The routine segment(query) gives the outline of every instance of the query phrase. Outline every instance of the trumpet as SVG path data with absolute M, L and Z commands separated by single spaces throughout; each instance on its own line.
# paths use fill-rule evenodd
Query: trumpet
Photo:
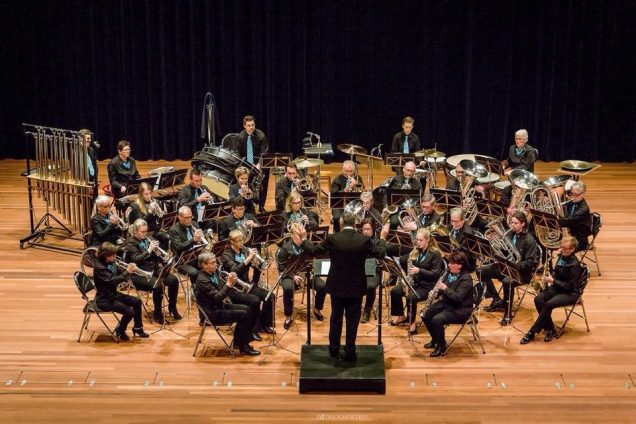
M 165 263 L 169 262 L 173 255 L 172 252 L 168 252 L 164 250 L 158 245 L 157 246 L 154 251 L 155 255 L 156 255 Z M 148 241 L 152 243 L 153 242 L 157 241 L 158 244 L 157 240 L 150 237 L 147 237 Z
M 201 240 L 200 244 L 203 245 L 209 246 L 210 244 L 215 242 L 214 237 L 210 237 L 211 233 L 211 230 L 207 230 L 207 232 L 204 232 L 204 231 L 200 229 L 196 229 L 193 225 L 189 225 L 192 231 L 193 237 L 197 230 L 201 230 L 202 234 L 201 235 Z
M 207 194 L 209 195 L 208 199 L 203 202 L 207 204 L 210 205 L 211 205 L 215 203 L 213 195 L 211 194 L 206 190 L 202 188 L 203 193 L 201 194 Z
M 119 215 L 112 211 L 109 211 L 109 220 L 111 216 L 116 216 L 117 220 L 116 224 L 119 229 L 123 231 L 125 231 L 127 230 L 129 226 Z
M 345 188 L 349 188 L 351 192 L 361 192 L 365 189 L 362 182 L 358 182 L 357 178 L 357 174 L 356 176 L 348 176 Z
M 154 272 L 150 271 L 145 271 L 135 266 L 135 268 L 132 273 L 132 274 L 140 276 L 146 278 L 149 282 L 152 277 Z M 127 263 L 121 259 L 117 257 L 115 259 L 115 264 L 120 268 L 125 269 L 128 267 L 129 263 Z
M 158 217 L 158 218 L 162 218 L 164 216 L 165 212 L 162 208 L 157 200 L 152 200 L 148 206 L 147 211 L 148 209 L 148 214 L 149 213 Z
M 232 288 L 237 291 L 243 293 L 249 293 L 254 285 L 237 278 L 235 284 L 230 288 Z M 226 283 L 228 277 L 230 273 L 219 269 L 219 272 L 222 278 L 226 280 Z
M 271 262 L 269 259 L 265 259 L 257 252 L 256 252 L 253 258 L 252 263 L 254 266 L 260 270 L 263 270 L 268 268 Z M 250 253 L 251 249 L 244 247 L 243 246 L 244 253 L 247 257 Z

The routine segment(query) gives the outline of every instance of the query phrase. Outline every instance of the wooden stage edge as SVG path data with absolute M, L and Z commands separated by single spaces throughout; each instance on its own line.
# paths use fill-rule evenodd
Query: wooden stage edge
M 263 364 L 262 357 L 229 357 L 214 334 L 208 333 L 205 353 L 191 356 L 199 329 L 196 311 L 171 327 L 189 340 L 164 330 L 146 339 L 117 344 L 104 335 L 98 321 L 93 319 L 81 343 L 76 342 L 82 319 L 83 304 L 71 278 L 79 266 L 79 257 L 38 249 L 19 249 L 19 240 L 29 234 L 28 207 L 23 160 L 4 160 L 0 164 L 0 422 L 158 422 L 265 422 L 280 421 L 301 423 L 323 421 L 370 422 L 511 422 L 548 420 L 552 422 L 635 422 L 636 414 L 636 230 L 633 219 L 636 208 L 636 166 L 624 163 L 607 163 L 583 178 L 589 188 L 586 197 L 592 210 L 601 213 L 605 222 L 596 243 L 602 275 L 593 277 L 585 292 L 585 303 L 591 330 L 588 334 L 582 320 L 574 317 L 562 338 L 545 344 L 542 339 L 523 347 L 518 343 L 523 334 L 512 327 L 499 327 L 500 314 L 483 314 L 480 330 L 486 351 L 485 356 L 466 330 L 444 358 L 430 358 L 422 345 L 429 340 L 424 331 L 407 341 L 406 328 L 383 327 L 387 394 L 298 394 L 300 350 L 305 343 L 306 324 L 299 295 L 296 299 L 296 322 L 279 343 L 289 351 L 276 348 Z M 536 316 L 532 300 L 529 296 L 515 319 L 515 327 L 525 332 Z M 358 344 L 375 344 L 377 332 L 374 322 L 360 325 Z M 312 343 L 325 345 L 327 341 L 328 321 L 312 323 Z M 160 166 L 188 167 L 189 161 L 139 163 L 141 174 Z M 557 174 L 558 163 L 537 163 L 539 179 Z M 323 175 L 335 177 L 341 165 L 335 163 L 323 167 Z M 277 300 L 278 338 L 282 333 L 282 299 Z M 374 178 L 376 185 L 391 173 L 385 166 Z M 272 209 L 274 178 L 270 179 L 268 206 Z M 253 345 L 267 354 L 269 339 Z M 100 162 L 101 180 L 105 179 L 106 161 Z M 179 307 L 183 314 L 187 306 L 181 293 Z M 157 325 L 146 323 L 147 332 L 158 330 Z M 556 322 L 562 322 L 563 311 L 556 311 Z M 36 214 L 43 213 L 42 203 L 37 202 Z M 273 269 L 268 281 L 276 281 Z

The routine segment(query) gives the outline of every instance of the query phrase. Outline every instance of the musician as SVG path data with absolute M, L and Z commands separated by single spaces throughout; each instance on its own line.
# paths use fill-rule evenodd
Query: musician
M 255 216 L 250 213 L 246 213 L 245 200 L 241 197 L 235 197 L 230 201 L 231 207 L 231 215 L 223 219 L 219 223 L 219 239 L 224 240 L 228 238 L 230 232 L 236 229 L 240 226 L 251 227 L 255 227 L 259 225 L 259 223 Z
M 181 206 L 178 210 L 178 221 L 168 231 L 170 239 L 170 246 L 177 261 L 183 253 L 203 243 L 204 236 L 203 232 L 196 222 L 193 222 L 193 217 L 191 209 L 187 206 Z M 199 270 L 194 266 L 186 263 L 181 265 L 178 269 L 182 274 L 187 274 L 190 278 L 192 284 L 194 284 Z
M 157 240 L 149 240 L 147 236 L 148 232 L 148 227 L 147 222 L 141 219 L 136 219 L 131 226 L 131 230 L 133 235 L 126 240 L 126 256 L 129 261 L 135 263 L 137 267 L 145 271 L 152 272 L 153 274 L 150 280 L 140 275 L 132 275 L 131 279 L 136 289 L 153 293 L 154 315 L 155 321 L 160 324 L 164 324 L 164 316 L 162 310 L 162 302 L 164 294 L 164 286 L 168 288 L 168 310 L 175 320 L 179 320 L 182 318 L 177 309 L 177 300 L 179 288 L 179 282 L 175 275 L 166 272 L 161 282 L 157 280 L 166 261 L 160 257 L 159 244 Z
M 460 246 L 458 249 L 464 252 L 467 258 L 467 271 L 470 272 L 474 271 L 476 267 L 476 258 L 462 245 L 464 240 L 465 234 L 474 234 L 472 227 L 465 221 L 465 213 L 462 208 L 456 207 L 457 208 L 452 208 L 449 214 L 450 218 L 450 224 L 446 226 L 450 237 Z
M 293 188 L 293 181 L 298 178 L 298 171 L 296 166 L 292 161 L 286 165 L 284 177 L 280 178 L 276 184 L 275 191 L 275 204 L 276 210 L 283 210 L 285 206 L 286 201 Z
M 552 312 L 555 308 L 574 304 L 582 293 L 581 281 L 581 268 L 579 260 L 574 253 L 577 249 L 577 240 L 571 236 L 564 236 L 560 243 L 560 254 L 557 259 L 555 269 L 543 279 L 548 287 L 535 297 L 534 303 L 539 315 L 534 323 L 521 340 L 520 344 L 527 344 L 534 340 L 535 334 L 544 330 L 547 331 L 543 341 L 548 342 L 557 337 L 557 332 L 551 316 Z
M 347 160 L 343 162 L 342 173 L 333 179 L 330 190 L 331 194 L 346 192 L 355 192 L 363 190 L 363 183 L 361 177 L 355 173 L 356 165 L 352 160 Z M 332 208 L 333 226 L 334 232 L 340 232 L 340 217 L 342 214 L 343 208 Z
M 382 276 L 382 271 L 377 265 L 376 260 L 367 255 L 367 261 L 365 261 L 366 289 L 365 302 L 360 323 L 367 323 L 370 319 L 370 314 L 373 309 L 376 297 L 376 290 L 380 283 Z M 366 236 L 371 238 L 371 239 L 375 246 L 380 240 L 376 237 L 375 222 L 372 218 L 364 218 L 361 224 L 361 233 Z M 373 260 L 376 265 L 376 271 L 374 275 L 368 275 L 366 268 L 368 260 Z
M 162 215 L 165 211 L 161 201 L 152 197 L 153 190 L 151 185 L 145 182 L 140 184 L 139 189 L 139 194 L 136 200 L 130 206 L 130 211 L 128 214 L 128 222 L 133 223 L 139 219 L 143 219 L 148 224 L 148 233 L 159 241 L 162 249 L 167 250 L 169 246 L 169 237 L 168 233 L 160 230 L 160 220 L 159 215 Z
M 413 153 L 420 150 L 420 141 L 418 136 L 412 132 L 414 125 L 414 119 L 409 116 L 403 117 L 402 126 L 402 130 L 393 137 L 391 148 L 391 153 L 402 153 L 406 154 Z
M 420 228 L 417 232 L 415 239 L 415 246 L 408 259 L 411 266 L 407 268 L 407 273 L 411 280 L 414 292 L 409 291 L 406 297 L 408 311 L 406 317 L 404 314 L 404 307 L 402 299 L 408 289 L 403 285 L 400 284 L 393 287 L 390 292 L 391 302 L 391 315 L 397 317 L 390 322 L 391 325 L 395 326 L 408 321 L 410 325 L 409 334 L 416 334 L 416 325 L 417 303 L 427 300 L 430 291 L 434 287 L 444 270 L 444 264 L 441 253 L 434 241 L 429 230 L 425 228 Z
M 526 129 L 521 129 L 515 132 L 515 143 L 509 148 L 508 157 L 507 159 L 502 160 L 502 165 L 505 175 L 509 175 L 514 169 L 522 169 L 530 172 L 534 172 L 534 164 L 537 159 L 537 150 L 527 143 L 528 139 L 528 133 Z
M 214 224 L 206 224 L 202 222 L 203 218 L 203 213 L 205 205 L 211 203 L 215 203 L 221 201 L 216 196 L 212 195 L 208 187 L 202 184 L 203 174 L 199 169 L 194 168 L 190 172 L 190 184 L 182 188 L 179 192 L 178 203 L 178 207 L 188 206 L 196 217 L 195 221 L 203 228 L 206 229 Z
M 239 156 L 248 163 L 255 165 L 257 169 L 262 171 L 262 175 L 261 190 L 258 198 L 259 210 L 263 211 L 264 205 L 266 200 L 268 187 L 269 175 L 268 169 L 261 169 L 261 165 L 262 155 L 268 152 L 268 142 L 264 132 L 255 128 L 255 117 L 248 115 L 243 118 L 243 129 L 238 136 L 238 143 L 237 147 Z
M 431 337 L 431 341 L 423 346 L 428 349 L 434 348 L 430 355 L 432 357 L 442 356 L 446 350 L 447 346 L 445 338 L 445 325 L 450 324 L 460 324 L 466 321 L 472 312 L 473 307 L 472 282 L 468 269 L 468 261 L 464 253 L 459 251 L 453 251 L 448 258 L 448 273 L 443 281 L 436 283 L 435 288 L 441 293 L 438 300 L 431 304 L 424 315 L 423 320 Z
M 224 270 L 228 272 L 235 272 L 240 280 L 245 282 L 249 282 L 249 271 L 251 267 L 254 271 L 251 283 L 253 286 L 249 293 L 245 294 L 233 291 L 230 295 L 230 299 L 235 303 L 245 304 L 255 309 L 257 317 L 254 327 L 254 339 L 260 342 L 259 332 L 265 332 L 271 334 L 276 334 L 272 326 L 274 309 L 274 297 L 270 296 L 266 301 L 268 291 L 258 286 L 258 280 L 260 276 L 260 269 L 257 269 L 259 265 L 255 265 L 256 257 L 258 253 L 256 249 L 249 249 L 244 246 L 244 239 L 242 231 L 234 229 L 229 234 L 230 243 L 220 259 Z M 259 308 L 262 301 L 262 306 L 259 310 Z
M 378 259 L 384 257 L 386 248 L 385 242 L 388 228 L 382 229 L 381 240 L 374 244 L 370 238 L 355 231 L 355 216 L 349 213 L 344 213 L 341 217 L 343 227 L 342 231 L 334 234 L 329 234 L 324 241 L 317 245 L 307 240 L 303 229 L 302 236 L 302 248 L 312 255 L 318 255 L 329 252 L 331 263 L 327 280 L 327 291 L 330 295 L 332 311 L 330 319 L 329 342 L 329 353 L 332 358 L 336 358 L 340 349 L 340 342 L 342 330 L 343 315 L 346 315 L 346 342 L 344 359 L 348 361 L 356 361 L 356 349 L 355 342 L 361 315 L 362 298 L 366 291 L 365 261 L 368 255 Z
M 123 243 L 122 234 L 122 230 L 123 220 L 114 212 L 110 213 L 111 203 L 112 201 L 110 197 L 103 195 L 99 195 L 95 201 L 96 213 L 92 216 L 91 221 L 92 238 L 91 245 L 98 246 L 105 242 L 109 242 L 116 245 Z
M 234 333 L 234 345 L 238 346 L 242 355 L 255 356 L 261 354 L 249 344 L 252 339 L 251 335 L 254 318 L 249 307 L 241 304 L 235 304 L 225 301 L 235 285 L 237 281 L 236 273 L 229 273 L 225 284 L 217 268 L 217 258 L 212 252 L 202 252 L 198 258 L 198 264 L 200 269 L 194 288 L 196 298 L 198 306 L 204 310 L 212 324 L 219 325 L 228 324 L 236 322 Z
M 130 143 L 125 140 L 120 140 L 117 145 L 118 153 L 108 164 L 107 169 L 112 193 L 116 200 L 117 199 L 133 193 L 127 193 L 127 186 L 132 182 L 140 178 L 135 159 L 131 155 L 130 157 L 131 151 Z
M 569 196 L 569 201 L 563 205 L 564 217 L 559 219 L 559 224 L 563 227 L 569 228 L 570 235 L 576 238 L 578 244 L 577 251 L 585 250 L 588 245 L 588 237 L 591 233 L 591 217 L 589 207 L 584 197 L 586 190 L 586 185 L 582 182 L 578 181 L 572 185 Z
M 94 187 L 93 192 L 93 198 L 96 198 L 98 195 L 99 184 L 98 175 L 98 166 L 96 154 L 96 147 L 99 145 L 95 145 L 92 141 L 93 134 L 90 130 L 86 129 L 82 129 L 78 131 L 83 143 L 86 147 L 87 156 L 86 158 L 87 174 L 89 182 L 93 183 Z
M 123 272 L 119 272 L 115 260 L 118 247 L 112 243 L 104 242 L 99 247 L 97 253 L 97 260 L 94 265 L 94 280 L 96 292 L 95 299 L 96 305 L 103 311 L 107 312 L 112 311 L 121 314 L 122 317 L 118 325 L 115 329 L 115 334 L 122 340 L 128 341 L 131 338 L 125 333 L 129 322 L 134 319 L 133 334 L 142 338 L 149 338 L 148 334 L 144 332 L 142 318 L 142 304 L 139 298 L 118 292 L 118 285 L 128 279 L 130 275 L 136 268 L 135 263 L 129 263 Z
M 419 179 L 415 178 L 416 166 L 415 162 L 409 161 L 404 164 L 403 169 L 402 175 L 398 175 L 394 177 L 389 186 L 392 189 L 402 189 L 421 190 L 422 186 Z
M 514 213 L 511 219 L 511 230 L 505 237 L 519 254 L 520 260 L 514 263 L 520 275 L 521 281 L 514 281 L 500 273 L 497 263 L 481 267 L 478 272 L 486 286 L 486 297 L 492 297 L 493 301 L 485 310 L 489 312 L 500 311 L 504 311 L 504 316 L 501 322 L 502 325 L 509 325 L 513 318 L 510 313 L 512 304 L 514 301 L 514 286 L 522 284 L 528 284 L 531 280 L 537 265 L 540 260 L 540 251 L 535 239 L 528 231 L 528 223 L 526 215 L 519 211 Z M 502 301 L 492 281 L 494 277 L 502 282 L 504 297 Z
M 232 199 L 236 197 L 243 197 L 246 212 L 253 214 L 255 214 L 255 206 L 259 201 L 259 194 L 255 191 L 253 186 L 248 182 L 249 178 L 249 171 L 246 167 L 240 166 L 235 171 L 235 177 L 238 183 L 229 185 L 229 198 Z
M 374 201 L 372 192 L 366 191 L 360 194 L 360 199 L 362 203 L 363 219 L 368 219 L 373 221 L 373 225 L 378 233 L 382 226 L 382 218 L 381 213 L 372 206 Z
M 441 224 L 442 220 L 442 216 L 437 213 L 435 209 L 436 201 L 435 197 L 431 194 L 423 194 L 420 200 L 420 204 L 422 212 L 417 216 L 417 221 L 412 221 L 405 224 L 403 229 L 407 231 L 415 231 L 421 227 L 425 228 Z
M 308 209 L 304 208 L 304 200 L 302 195 L 298 192 L 294 190 L 288 197 L 285 203 L 285 208 L 281 215 L 284 220 L 285 225 L 289 228 L 290 222 L 297 222 L 302 224 L 307 229 L 311 230 L 317 228 L 319 224 L 318 221 L 318 217 L 316 213 Z
M 299 223 L 292 223 L 290 230 L 290 238 L 277 250 L 276 257 L 279 274 L 282 275 L 287 269 L 289 265 L 289 261 L 297 258 L 303 253 L 301 233 L 304 227 Z M 286 276 L 280 281 L 283 288 L 283 300 L 285 320 L 283 326 L 286 331 L 290 328 L 293 318 L 294 288 L 300 286 L 304 280 L 304 276 L 299 274 L 291 274 Z M 320 321 L 324 319 L 322 312 L 326 295 L 326 283 L 322 278 L 315 276 L 312 283 L 312 287 L 315 291 L 314 317 Z

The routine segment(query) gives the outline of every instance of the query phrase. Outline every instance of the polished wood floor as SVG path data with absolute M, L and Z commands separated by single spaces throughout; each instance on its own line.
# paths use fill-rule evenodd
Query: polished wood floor
M 264 364 L 259 364 L 263 357 L 230 359 L 220 348 L 220 342 L 210 333 L 205 356 L 192 357 L 192 351 L 199 329 L 195 313 L 171 328 L 189 339 L 165 330 L 148 338 L 115 345 L 94 319 L 80 344 L 76 341 L 82 318 L 82 301 L 71 279 L 80 264 L 77 256 L 36 249 L 20 250 L 18 240 L 29 233 L 26 184 L 21 174 L 24 161 L 4 160 L 0 164 L 0 422 L 71 422 L 89 419 L 93 422 L 265 422 L 283 420 L 290 422 L 338 421 L 425 422 L 537 422 L 636 422 L 636 354 L 636 229 L 632 221 L 636 204 L 636 167 L 632 164 L 606 164 L 582 179 L 588 184 L 587 199 L 593 210 L 602 213 L 605 223 L 597 242 L 602 275 L 592 279 L 584 296 L 592 332 L 586 332 L 582 319 L 574 319 L 561 339 L 546 344 L 541 340 L 522 347 L 519 339 L 535 317 L 531 298 L 527 298 L 512 327 L 500 328 L 498 316 L 484 314 L 480 330 L 487 352 L 484 356 L 466 331 L 444 358 L 430 358 L 422 347 L 428 336 L 420 333 L 409 343 L 405 328 L 383 327 L 388 387 L 386 395 L 299 395 L 296 387 L 300 356 L 276 348 Z M 305 322 L 298 297 L 296 326 L 284 336 L 280 344 L 296 353 L 305 341 Z M 360 325 L 359 344 L 374 344 L 377 333 L 372 323 Z M 326 343 L 328 322 L 313 322 L 313 343 Z M 537 172 L 541 178 L 556 174 L 557 163 L 538 163 Z M 166 164 L 158 161 L 141 164 L 142 172 Z M 323 175 L 337 175 L 337 164 L 325 166 Z M 277 310 L 279 337 L 282 330 L 282 310 Z M 384 170 L 374 178 L 376 186 L 389 172 Z M 266 353 L 268 339 L 254 345 Z M 146 324 L 147 332 L 159 329 L 155 324 Z M 182 298 L 179 309 L 186 309 Z

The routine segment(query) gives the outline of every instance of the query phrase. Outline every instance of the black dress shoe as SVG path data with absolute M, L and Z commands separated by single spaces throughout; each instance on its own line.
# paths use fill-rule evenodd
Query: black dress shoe
M 270 334 L 276 334 L 276 331 L 271 327 L 272 326 L 262 327 L 261 331 Z
M 490 305 L 483 309 L 487 312 L 505 311 L 506 309 L 506 303 L 501 300 L 494 300 Z
M 545 336 L 544 339 L 545 342 L 549 342 L 556 338 L 557 338 L 558 335 L 555 329 L 550 329 Z
M 365 310 L 362 315 L 361 322 L 361 323 L 365 323 L 369 322 L 370 318 L 370 311 Z
M 134 336 L 136 336 L 142 338 L 148 338 L 149 336 L 149 334 L 145 333 L 143 328 L 133 328 L 132 331 Z
M 285 330 L 289 330 L 289 327 L 290 329 L 292 323 L 292 319 L 287 320 L 287 318 L 284 322 L 283 326 Z
M 437 346 L 434 351 L 430 353 L 431 358 L 432 357 L 436 357 L 443 356 L 446 349 L 446 346 Z
M 125 341 L 129 341 L 130 339 L 130 338 L 126 333 L 125 331 L 119 331 L 119 329 L 116 333 L 117 337 L 121 340 Z
M 524 345 L 529 343 L 533 341 L 535 339 L 535 335 L 533 332 L 529 332 L 527 333 L 526 333 L 522 339 L 521 338 L 520 344 Z
M 343 358 L 344 361 L 349 362 L 356 362 L 357 360 L 357 354 L 355 353 L 351 353 L 353 354 L 345 354 Z
M 390 323 L 391 326 L 397 326 L 402 325 L 407 323 L 408 319 L 406 318 L 402 319 L 404 320 L 391 320 Z
M 153 316 L 154 321 L 159 324 L 161 325 L 164 324 L 165 321 L 163 313 L 154 313 Z
M 260 355 L 260 351 L 253 349 L 253 347 L 248 344 L 245 345 L 241 346 L 240 345 L 239 350 L 242 355 L 252 356 L 256 356 Z
M 503 326 L 507 326 L 511 324 L 512 318 L 511 316 L 505 315 L 500 322 L 501 325 Z
M 314 310 L 314 317 L 319 321 L 323 321 L 324 319 L 324 317 L 321 311 L 319 310 Z
M 337 358 L 338 356 L 339 348 L 337 349 L 330 347 L 329 348 L 329 354 L 331 358 Z
M 182 318 L 182 317 L 179 313 L 176 307 L 172 307 L 169 312 L 173 317 L 176 320 L 181 320 Z
M 432 340 L 431 341 L 425 344 L 424 347 L 424 348 L 429 349 L 434 349 L 436 347 L 437 343 Z
M 262 341 L 262 339 L 260 335 L 256 332 L 253 332 L 251 336 L 254 341 L 260 341 L 258 342 Z

